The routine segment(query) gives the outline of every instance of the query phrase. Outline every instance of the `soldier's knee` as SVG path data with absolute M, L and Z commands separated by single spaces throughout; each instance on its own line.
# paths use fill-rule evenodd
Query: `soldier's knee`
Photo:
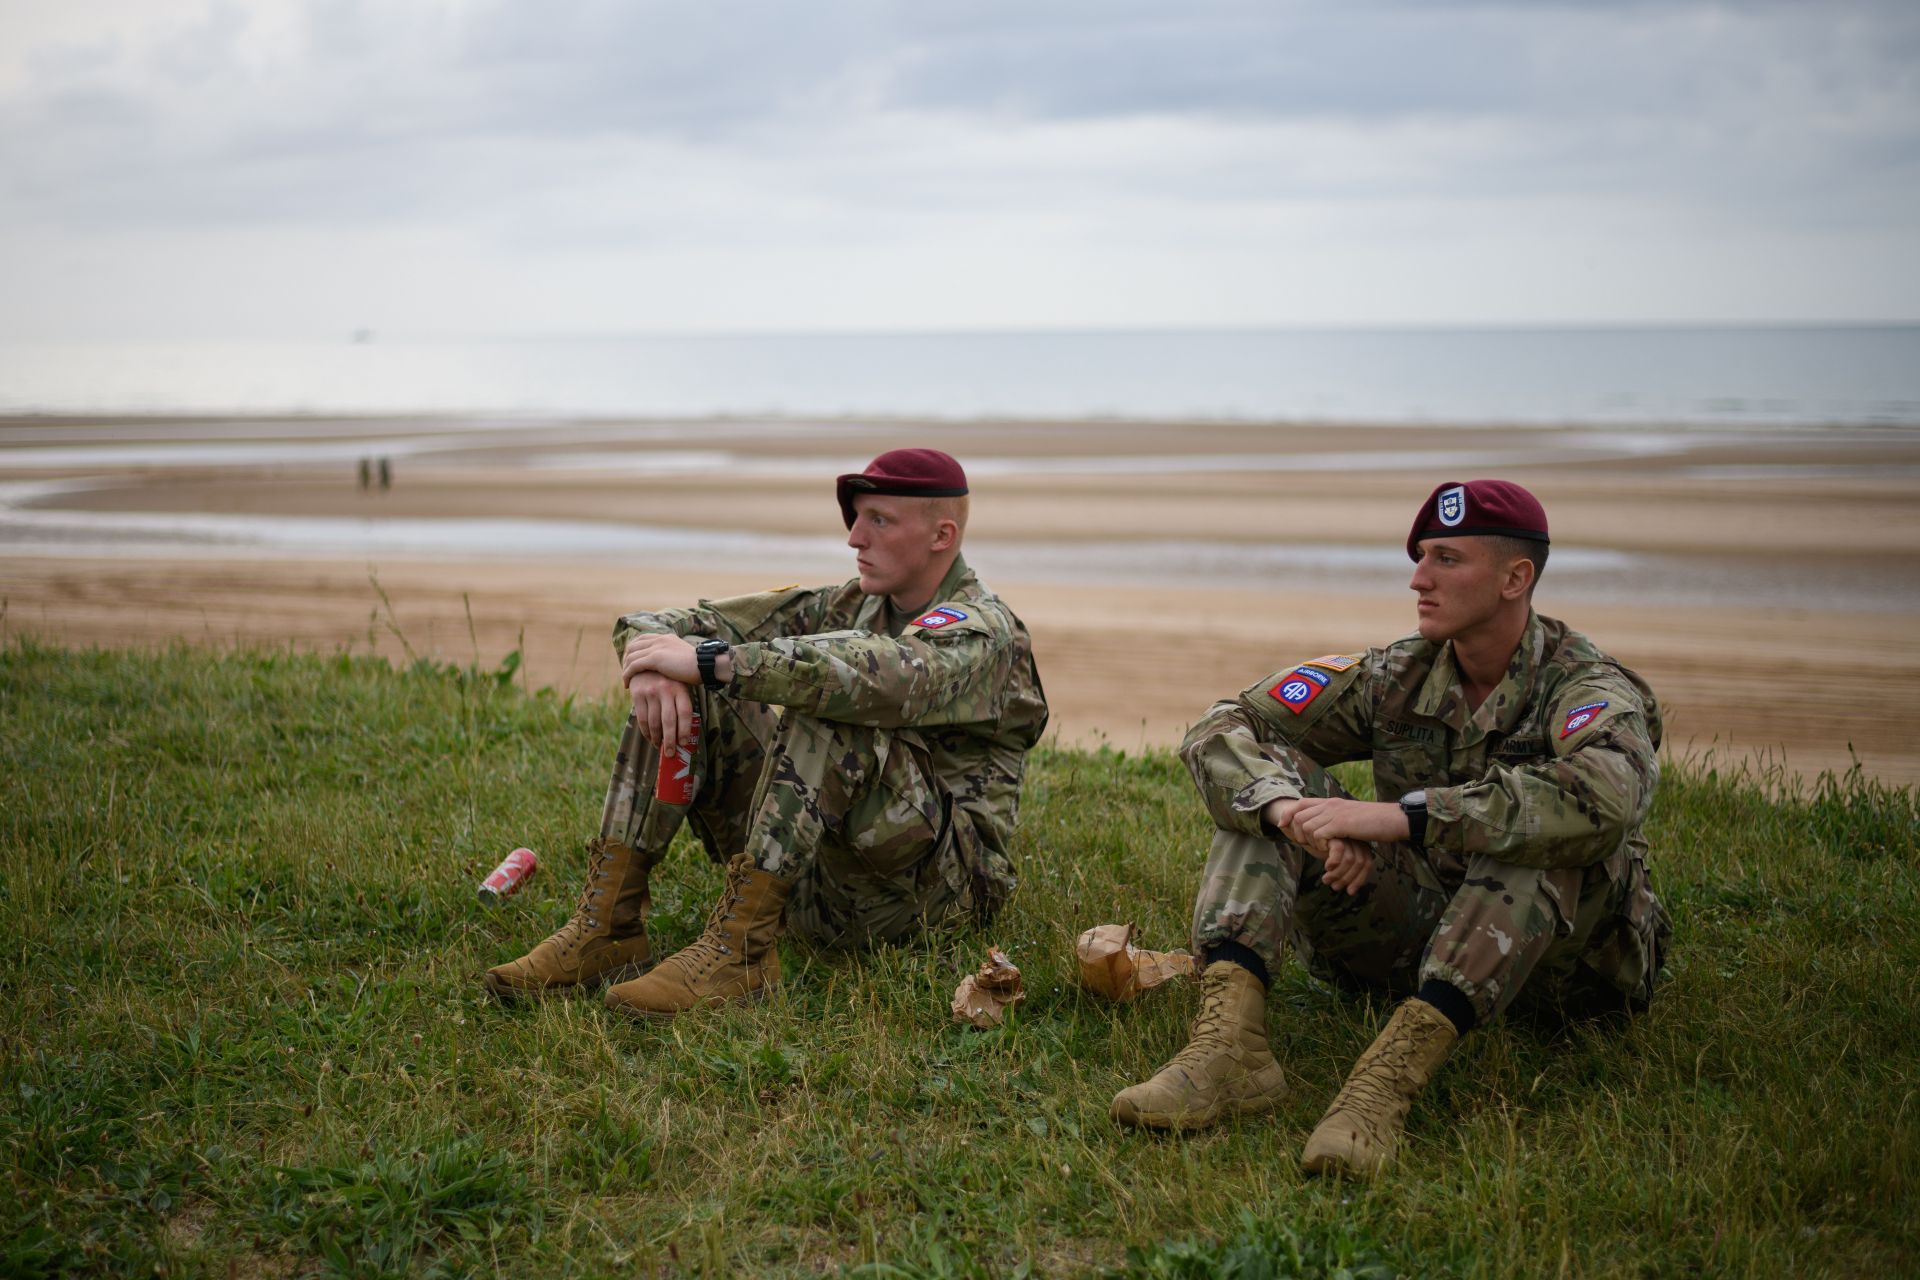
M 1451 905 L 1454 914 L 1490 915 L 1525 921 L 1537 913 L 1546 918 L 1555 933 L 1569 932 L 1581 891 L 1582 874 L 1579 868 L 1541 869 L 1481 856 L 1471 859 L 1462 884 Z
M 1469 886 L 1481 883 L 1516 887 L 1522 891 L 1541 882 L 1546 873 L 1541 869 L 1505 861 L 1486 855 L 1475 855 L 1469 861 L 1466 869 L 1465 882 Z
M 789 708 L 782 708 L 775 725 L 775 747 L 826 753 L 835 759 L 851 755 L 871 759 L 880 752 L 879 743 L 891 733 L 887 730 L 820 718 Z

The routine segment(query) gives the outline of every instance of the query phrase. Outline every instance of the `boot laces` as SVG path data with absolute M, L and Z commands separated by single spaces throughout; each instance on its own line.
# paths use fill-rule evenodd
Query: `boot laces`
M 1344 1086 L 1333 1110 L 1357 1109 L 1366 1114 L 1378 1114 L 1380 1110 L 1402 1107 L 1409 1101 L 1392 1082 L 1405 1079 L 1415 1054 L 1415 1042 L 1412 1036 L 1401 1033 L 1364 1056 Z
M 552 937 L 553 944 L 564 953 L 573 952 L 584 940 L 586 930 L 600 928 L 594 902 L 606 892 L 600 882 L 607 877 L 611 854 L 603 842 L 596 841 L 589 844 L 589 860 L 585 885 L 572 916 Z
M 1232 1038 L 1227 1027 L 1227 993 L 1224 987 L 1219 990 L 1207 992 L 1193 1026 L 1189 1042 L 1168 1065 L 1183 1065 L 1208 1059 L 1229 1048 Z
M 745 884 L 751 869 L 738 873 L 729 873 L 720 899 L 710 913 L 705 930 L 680 953 L 692 964 L 697 964 L 702 971 L 709 971 L 722 963 L 721 957 L 733 956 L 734 950 L 725 940 L 724 921 L 735 918 L 734 910 L 743 899 Z
M 1404 1104 L 1405 1100 L 1399 1092 L 1383 1081 L 1371 1075 L 1359 1075 L 1349 1081 L 1345 1086 L 1334 1110 L 1370 1116 L 1393 1110 Z

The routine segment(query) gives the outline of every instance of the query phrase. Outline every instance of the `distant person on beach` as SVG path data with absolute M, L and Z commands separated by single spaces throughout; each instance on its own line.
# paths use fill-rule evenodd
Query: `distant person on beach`
M 822 946 L 853 948 L 899 942 L 958 919 L 989 920 L 1016 887 L 1010 845 L 1026 753 L 1038 742 L 1049 716 L 1025 625 L 975 575 L 960 555 L 968 514 L 968 485 L 961 464 L 940 451 L 914 448 L 884 452 L 861 473 L 839 476 L 836 490 L 858 576 L 840 585 L 789 588 L 620 618 L 613 631 L 633 709 L 617 753 L 598 838 L 590 842 L 585 889 L 569 922 L 525 956 L 487 971 L 483 983 L 502 998 L 605 985 L 607 1007 L 635 1016 L 671 1016 L 703 1004 L 760 998 L 779 980 L 778 940 L 786 928 Z M 712 859 L 728 861 L 725 888 L 701 936 L 648 972 L 649 875 L 688 819 Z M 691 793 L 683 804 L 655 794 L 660 749 L 694 739 L 690 763 L 674 783 Z
M 1649 885 L 1642 828 L 1657 781 L 1661 718 L 1646 682 L 1561 622 L 1534 614 L 1530 602 L 1549 547 L 1547 516 L 1533 494 L 1508 481 L 1442 483 L 1418 510 L 1405 548 L 1416 564 L 1417 634 L 1365 653 L 1322 656 L 1276 673 L 1213 708 L 1187 735 L 1181 753 L 1217 826 L 1193 914 L 1194 949 L 1203 961 L 1201 1005 L 1188 1045 L 1150 1080 L 1119 1092 L 1111 1114 L 1122 1124 L 1186 1130 L 1277 1106 L 1287 1089 L 1263 1020 L 1268 986 L 1289 943 L 1310 972 L 1346 989 L 1382 993 L 1401 1000 L 1309 1138 L 1301 1160 L 1306 1172 L 1372 1177 L 1391 1166 L 1411 1105 L 1463 1034 L 1498 1017 L 1524 995 L 1528 1005 L 1575 1016 L 1645 1009 L 1660 969 L 1671 923 Z M 1371 759 L 1376 802 L 1351 799 L 1326 767 Z

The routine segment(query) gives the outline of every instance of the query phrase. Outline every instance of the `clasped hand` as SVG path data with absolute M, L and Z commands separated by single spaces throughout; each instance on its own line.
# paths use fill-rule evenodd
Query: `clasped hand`
M 643 736 L 656 747 L 669 743 L 684 744 L 692 738 L 694 710 L 689 686 L 699 683 L 700 677 L 693 643 L 673 634 L 641 634 L 630 640 L 622 655 L 622 682 L 631 698 L 636 724 Z
M 1367 802 L 1335 797 L 1311 797 L 1303 799 L 1281 799 L 1270 802 L 1261 812 L 1264 820 L 1326 864 L 1321 879 L 1331 889 L 1356 895 L 1371 877 L 1375 860 L 1370 844 L 1408 839 L 1408 819 L 1397 803 Z

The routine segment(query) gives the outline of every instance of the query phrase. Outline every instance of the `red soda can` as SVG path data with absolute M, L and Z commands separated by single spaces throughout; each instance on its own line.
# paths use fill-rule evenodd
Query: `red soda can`
M 693 791 L 692 761 L 699 744 L 701 718 L 696 710 L 692 715 L 690 737 L 688 743 L 664 745 L 660 752 L 655 795 L 662 803 L 681 805 L 690 803 Z
M 537 857 L 529 848 L 514 849 L 485 879 L 478 888 L 478 896 L 481 903 L 487 905 L 497 905 L 501 900 L 517 891 L 521 886 L 537 869 Z

